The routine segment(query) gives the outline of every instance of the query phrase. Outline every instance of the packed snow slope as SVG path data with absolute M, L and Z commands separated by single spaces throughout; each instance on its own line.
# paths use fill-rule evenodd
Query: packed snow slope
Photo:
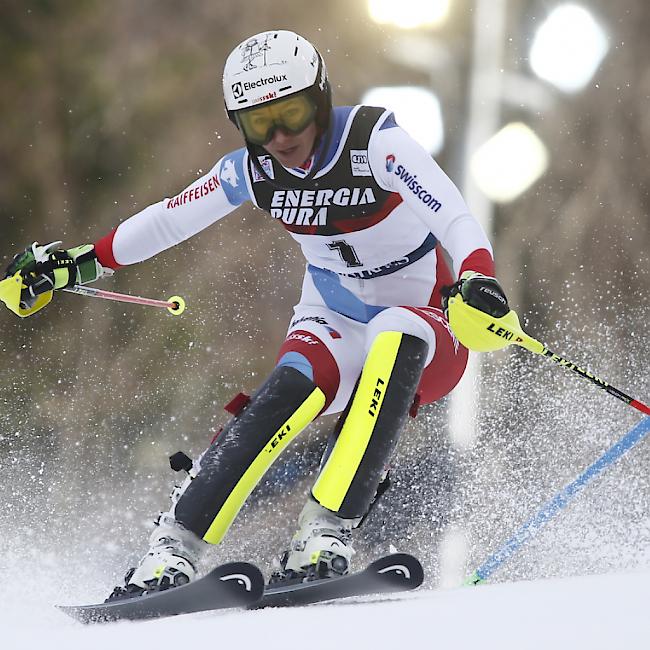
M 356 650 L 386 648 L 410 649 L 427 648 L 460 650 L 482 648 L 508 650 L 646 649 L 650 647 L 648 613 L 650 598 L 650 572 L 640 572 L 510 583 L 436 591 L 423 591 L 376 600 L 370 599 L 315 605 L 300 608 L 204 613 L 146 622 L 84 626 L 55 611 L 52 604 L 9 601 L 4 593 L 0 601 L 0 618 L 3 648 L 14 650 L 50 648 L 72 650 L 113 650 L 117 648 L 160 648 L 203 647 L 271 650 L 352 648 Z

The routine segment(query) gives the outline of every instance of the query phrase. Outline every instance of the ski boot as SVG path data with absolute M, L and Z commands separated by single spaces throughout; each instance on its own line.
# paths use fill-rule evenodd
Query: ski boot
M 161 591 L 189 583 L 196 577 L 198 561 L 207 544 L 180 524 L 170 514 L 164 514 L 159 517 L 156 528 L 150 537 L 150 548 L 137 567 L 129 569 L 125 576 L 125 585 L 116 587 L 106 601 L 136 597 L 152 592 Z
M 299 527 L 292 540 L 289 550 L 285 551 L 279 563 L 279 567 L 271 576 L 269 585 L 288 584 L 346 575 L 349 571 L 351 558 L 355 552 L 351 545 L 351 530 L 359 524 L 359 519 L 344 519 L 323 507 L 310 497 L 303 509 L 298 520 Z

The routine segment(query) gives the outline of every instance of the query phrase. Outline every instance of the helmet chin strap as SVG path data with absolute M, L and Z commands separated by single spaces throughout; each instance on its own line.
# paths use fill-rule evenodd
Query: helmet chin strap
M 297 184 L 308 184 L 322 168 L 324 162 L 332 139 L 331 116 L 328 126 L 324 133 L 324 141 L 317 158 L 314 162 L 310 171 L 304 178 L 296 178 Z M 246 146 L 252 163 L 256 170 L 264 180 L 276 189 L 285 190 L 290 189 L 271 179 L 262 167 L 257 156 L 264 155 L 271 155 L 262 147 L 246 142 Z M 318 149 L 318 145 L 314 148 Z

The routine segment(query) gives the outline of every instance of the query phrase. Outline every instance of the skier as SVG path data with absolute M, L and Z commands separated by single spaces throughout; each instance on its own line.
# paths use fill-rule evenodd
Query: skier
M 297 530 L 273 580 L 301 580 L 347 574 L 353 553 L 351 537 L 386 480 L 388 463 L 408 414 L 447 395 L 461 379 L 468 352 L 454 337 L 444 313 L 445 295 L 461 291 L 465 300 L 481 310 L 498 312 L 508 301 L 495 278 L 491 245 L 452 182 L 423 148 L 399 126 L 389 109 L 366 106 L 333 106 L 325 62 L 312 44 L 291 31 L 268 31 L 245 40 L 228 56 L 222 78 L 227 115 L 243 136 L 246 146 L 222 157 L 207 174 L 179 193 L 139 211 L 95 243 L 67 250 L 35 244 L 13 260 L 7 274 L 23 273 L 22 305 L 27 310 L 45 292 L 94 281 L 107 273 L 149 258 L 200 232 L 248 200 L 279 222 L 300 245 L 307 262 L 301 295 L 271 374 L 252 397 L 236 399 L 229 406 L 234 416 L 202 455 L 193 462 L 186 458 L 187 480 L 173 492 L 171 509 L 160 515 L 147 552 L 110 598 L 130 597 L 187 583 L 195 578 L 200 557 L 208 544 L 219 544 L 253 488 L 294 437 L 321 414 L 342 413 L 331 437 L 316 481 L 298 520 Z M 455 282 L 441 249 L 451 258 Z

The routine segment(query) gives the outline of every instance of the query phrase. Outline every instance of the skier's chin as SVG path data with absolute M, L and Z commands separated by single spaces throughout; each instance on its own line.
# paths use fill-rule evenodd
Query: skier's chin
M 299 167 L 304 164 L 309 157 L 309 149 L 299 144 L 279 150 L 269 151 L 270 154 L 283 166 L 287 168 L 292 168 Z

